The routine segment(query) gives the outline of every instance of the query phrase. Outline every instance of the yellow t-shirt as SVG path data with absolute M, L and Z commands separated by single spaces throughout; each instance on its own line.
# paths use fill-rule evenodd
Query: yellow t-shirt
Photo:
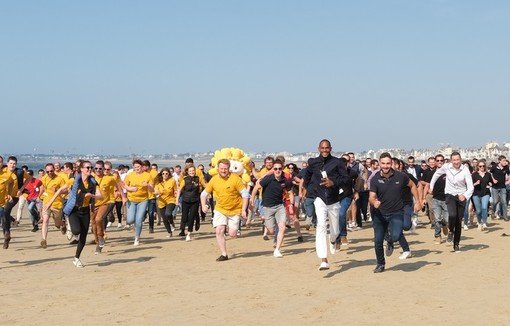
M 127 195 L 129 201 L 137 203 L 142 202 L 148 199 L 148 187 L 142 185 L 144 181 L 149 184 L 153 184 L 153 179 L 151 175 L 147 172 L 143 172 L 139 174 L 133 171 L 127 175 L 124 181 L 125 184 L 130 187 L 136 186 L 139 190 L 132 192 L 128 190 Z
M 156 170 L 151 169 L 150 172 L 147 172 L 150 174 L 153 181 L 152 180 L 152 184 L 154 187 L 154 182 L 158 173 Z M 153 191 L 148 190 L 148 199 L 154 199 L 155 197 L 155 195 Z
M 94 177 L 96 181 L 100 191 L 104 199 L 95 201 L 95 206 L 103 205 L 114 202 L 114 193 L 116 188 L 117 182 L 116 177 L 111 175 L 104 175 L 101 178 L 96 175 Z
M 48 175 L 44 175 L 41 180 L 44 188 L 44 191 L 42 195 L 43 203 L 46 204 L 50 201 L 58 190 L 59 189 L 66 184 L 63 178 L 57 175 L 52 179 Z M 58 196 L 53 202 L 51 206 L 52 208 L 59 209 L 63 208 L 63 200 L 61 196 Z
M 12 188 L 11 195 L 13 197 L 17 197 L 17 193 L 19 189 L 18 184 L 18 179 L 16 173 L 12 173 L 11 171 L 12 175 L 11 178 L 12 178 L 14 183 Z M 31 176 L 25 171 L 24 170 L 23 177 L 25 181 L 27 179 Z
M 167 180 L 157 184 L 155 187 L 159 192 L 160 194 L 157 201 L 158 203 L 158 207 L 161 208 L 173 203 L 175 205 L 176 201 L 175 193 L 177 189 L 177 185 L 175 179 L 171 178 Z
M 216 210 L 225 215 L 231 215 L 240 214 L 242 209 L 242 198 L 240 194 L 245 188 L 241 178 L 235 174 L 231 174 L 227 178 L 223 178 L 216 174 L 205 187 L 205 191 L 209 193 L 213 192 L 214 199 L 216 200 L 215 210 Z
M 84 198 L 81 208 L 82 207 L 84 208 L 89 206 L 92 198 L 88 196 Z M 82 180 L 85 188 L 88 188 L 88 180 Z M 80 192 L 79 188 L 78 190 L 78 194 Z
M 62 178 L 63 178 L 69 190 L 71 189 L 74 183 L 74 176 L 73 174 L 63 173 L 59 173 L 61 174 L 57 174 Z M 69 195 L 69 193 L 62 195 L 62 198 L 67 199 Z
M 7 197 L 8 193 L 7 192 L 9 183 L 13 182 L 12 175 L 14 174 L 6 169 L 8 168 L 3 168 L 1 169 L 0 170 L 0 207 L 5 207 L 7 201 Z

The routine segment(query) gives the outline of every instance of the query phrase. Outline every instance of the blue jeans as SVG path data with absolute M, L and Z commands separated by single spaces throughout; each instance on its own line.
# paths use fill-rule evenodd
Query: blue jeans
M 404 216 L 402 212 L 392 214 L 384 215 L 377 209 L 373 209 L 372 224 L 374 231 L 374 242 L 377 264 L 380 265 L 385 265 L 385 261 L 383 244 L 386 233 L 388 232 L 389 237 L 388 241 L 392 243 L 399 241 L 402 236 L 403 238 L 403 232 Z M 409 251 L 409 246 L 406 240 L 401 243 L 403 251 Z
M 443 201 L 436 199 L 432 199 L 432 208 L 435 219 L 435 237 L 437 238 L 441 236 L 441 230 L 443 226 L 448 225 L 448 210 L 445 201 Z
M 32 223 L 32 224 L 35 228 L 36 225 L 38 225 L 38 221 L 40 217 L 39 212 L 37 208 L 37 204 L 35 198 L 34 200 L 30 200 L 28 203 L 28 210 L 31 217 Z
M 508 220 L 507 213 L 507 199 L 506 201 L 507 196 L 506 192 L 506 188 L 498 189 L 494 189 L 494 187 L 491 191 L 493 199 L 493 213 L 496 214 L 496 208 L 498 203 L 500 203 L 501 208 L 502 212 L 502 218 L 506 220 L 507 218 Z
M 486 224 L 487 223 L 488 213 L 488 208 L 490 197 L 490 195 L 486 195 L 481 197 L 479 196 L 474 196 L 472 197 L 474 204 L 477 217 L 478 221 L 478 223 L 482 223 Z
M 466 200 L 466 205 L 465 207 L 463 221 L 464 225 L 468 225 L 469 221 L 469 207 L 470 199 Z
M 156 210 L 156 199 L 154 198 L 148 200 L 147 209 L 147 213 L 149 217 L 149 227 L 150 229 L 154 229 L 155 216 Z
M 306 197 L 304 202 L 306 214 L 307 216 L 312 218 L 312 224 L 315 225 L 317 224 L 317 215 L 316 217 L 314 202 L 314 198 L 310 198 Z
M 352 201 L 352 197 L 345 197 L 340 201 L 339 220 L 339 235 L 337 239 L 337 243 L 338 242 L 340 241 L 340 237 L 344 237 L 347 236 L 347 229 L 346 224 L 347 226 L 346 217 L 347 211 L 350 206 Z
M 5 212 L 5 208 L 1 206 L 0 207 L 0 221 L 2 225 L 4 232 L 5 234 L 5 227 L 3 227 L 4 224 L 7 223 L 11 223 L 10 219 L 7 217 L 6 219 Z
M 139 238 L 141 234 L 142 226 L 145 215 L 147 210 L 148 200 L 146 200 L 138 203 L 127 201 L 127 212 L 126 223 L 131 224 L 135 223 L 135 237 Z

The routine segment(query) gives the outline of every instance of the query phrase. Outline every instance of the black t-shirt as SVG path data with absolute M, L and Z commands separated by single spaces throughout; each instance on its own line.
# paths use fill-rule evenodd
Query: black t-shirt
M 354 193 L 353 189 L 356 178 L 357 180 L 358 175 L 357 171 L 351 168 L 347 168 L 347 172 L 349 176 L 352 180 L 352 183 L 343 185 L 340 188 L 340 200 L 341 200 L 347 197 L 352 197 Z
M 371 180 L 370 187 L 370 192 L 374 192 L 381 203 L 379 210 L 382 214 L 389 214 L 402 213 L 404 205 L 402 197 L 402 190 L 407 187 L 410 179 L 406 174 L 398 171 L 393 171 L 387 178 L 382 176 L 379 170 Z
M 421 181 L 423 181 L 427 183 L 430 183 L 434 174 L 436 170 L 435 167 L 434 169 L 430 169 L 424 170 L 421 177 Z
M 280 180 L 277 180 L 273 174 L 269 174 L 264 177 L 260 180 L 260 184 L 262 187 L 262 205 L 265 207 L 273 207 L 283 203 L 284 197 L 284 190 L 292 190 L 292 184 L 290 180 L 286 178 L 282 175 Z
M 492 184 L 492 178 L 490 173 L 485 173 L 483 177 L 477 172 L 476 172 L 472 174 L 473 183 L 478 182 L 476 181 L 480 180 L 480 184 L 475 185 L 474 188 L 473 196 L 477 196 L 482 197 L 486 195 L 490 195 L 490 187 Z
M 412 189 L 407 186 L 402 189 L 402 198 L 404 205 L 412 205 L 413 203 L 413 196 L 411 190 Z M 418 181 L 414 176 L 406 171 L 404 173 L 406 174 L 415 185 L 417 185 Z
M 446 178 L 446 174 L 443 174 L 437 179 L 433 189 L 433 198 L 441 201 L 445 201 L 445 190 Z
M 499 164 L 495 164 L 490 170 L 491 173 L 494 179 L 497 180 L 497 183 L 494 183 L 492 187 L 495 189 L 502 189 L 506 187 L 505 185 L 506 175 L 510 173 L 508 165 L 502 168 L 499 167 Z

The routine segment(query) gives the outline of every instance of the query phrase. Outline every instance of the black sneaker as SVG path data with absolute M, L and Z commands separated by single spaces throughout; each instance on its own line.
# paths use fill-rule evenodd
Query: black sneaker
M 266 235 L 265 236 L 264 234 L 263 239 L 267 241 L 269 240 L 269 237 Z
M 373 272 L 376 273 L 380 273 L 385 271 L 385 265 L 382 265 L 378 264 L 374 270 Z
M 451 244 L 453 241 L 453 232 L 449 232 L 448 235 L 447 239 L 447 243 Z
M 182 236 L 180 237 L 185 236 L 186 236 L 185 232 L 183 231 L 185 230 L 181 230 L 181 233 L 180 231 L 179 236 Z
M 304 242 L 303 237 L 304 236 L 298 236 L 297 239 L 298 242 Z
M 73 245 L 78 244 L 78 240 L 74 239 L 68 244 Z
M 149 228 L 149 233 L 154 233 L 154 229 L 153 228 Z
M 221 255 L 215 260 L 218 261 L 225 261 L 229 259 L 228 256 Z
M 453 246 L 454 251 L 455 253 L 459 253 L 460 251 L 459 245 L 457 244 Z
M 38 225 L 35 225 L 31 231 L 32 232 L 37 232 L 39 229 Z

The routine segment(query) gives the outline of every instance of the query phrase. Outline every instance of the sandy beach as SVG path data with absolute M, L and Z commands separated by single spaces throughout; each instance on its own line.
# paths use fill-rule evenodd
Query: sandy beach
M 148 234 L 148 225 L 144 225 L 140 246 L 133 247 L 134 230 L 118 230 L 115 223 L 108 233 L 107 245 L 100 255 L 94 255 L 95 245 L 87 244 L 81 257 L 85 267 L 79 270 L 72 263 L 75 247 L 67 244 L 66 237 L 51 225 L 47 249 L 39 248 L 40 232 L 32 233 L 29 219 L 26 214 L 20 225 L 12 230 L 13 239 L 8 250 L 2 250 L 0 268 L 3 299 L 0 308 L 3 325 L 89 325 L 124 324 L 161 325 L 165 324 L 188 325 L 280 324 L 319 325 L 337 323 L 357 325 L 383 325 L 409 323 L 424 325 L 434 324 L 503 325 L 510 323 L 510 309 L 508 305 L 510 282 L 506 274 L 510 267 L 507 250 L 510 239 L 510 223 L 491 219 L 488 232 L 481 232 L 474 228 L 462 232 L 461 253 L 454 254 L 450 245 L 433 245 L 433 232 L 428 224 L 420 226 L 415 234 L 406 233 L 413 255 L 409 260 L 399 260 L 399 247 L 387 260 L 385 273 L 374 274 L 375 257 L 371 224 L 367 223 L 364 228 L 349 232 L 350 247 L 330 257 L 331 270 L 318 272 L 319 261 L 314 250 L 314 230 L 307 231 L 303 228 L 305 243 L 297 243 L 294 230 L 288 233 L 282 251 L 284 258 L 272 258 L 272 241 L 263 241 L 260 225 L 243 231 L 241 238 L 227 240 L 227 246 L 231 260 L 224 262 L 214 261 L 219 254 L 209 216 L 190 243 L 177 236 L 167 240 L 164 226 L 158 226 L 153 234 Z M 94 238 L 89 234 L 88 243 Z

